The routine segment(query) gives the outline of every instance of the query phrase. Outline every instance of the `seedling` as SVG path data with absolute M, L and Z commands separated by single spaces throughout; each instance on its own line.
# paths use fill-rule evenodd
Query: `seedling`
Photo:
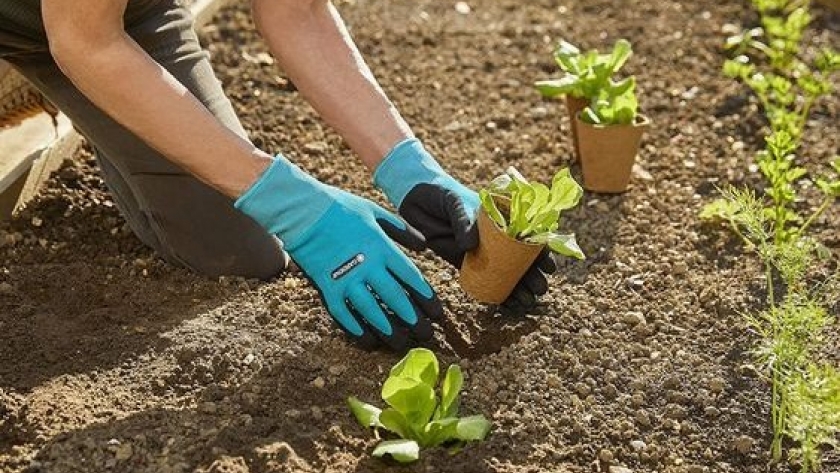
M 760 100 L 771 129 L 766 148 L 755 159 L 767 182 L 765 196 L 757 196 L 753 191 L 730 188 L 722 191 L 724 198 L 705 206 L 700 218 L 720 219 L 726 222 L 764 262 L 769 307 L 758 316 L 747 316 L 748 324 L 761 337 L 754 351 L 772 388 L 771 415 L 773 434 L 771 453 L 774 461 L 782 460 L 784 436 L 797 443 L 790 451 L 791 457 L 799 461 L 802 473 L 819 470 L 821 445 L 836 445 L 836 436 L 840 430 L 840 376 L 835 369 L 818 363 L 820 347 L 824 342 L 823 331 L 831 321 L 827 312 L 813 295 L 813 282 L 806 277 L 817 262 L 831 257 L 831 253 L 806 232 L 840 195 L 840 157 L 829 163 L 837 176 L 812 179 L 823 195 L 823 203 L 805 219 L 797 211 L 797 183 L 807 175 L 806 168 L 796 165 L 796 152 L 813 104 L 820 98 L 832 93 L 831 74 L 840 68 L 840 58 L 835 50 L 823 50 L 810 65 L 800 55 L 803 32 L 811 20 L 807 0 L 752 0 L 761 16 L 761 27 L 750 29 L 728 39 L 726 46 L 737 56 L 724 64 L 724 74 L 747 84 Z M 777 280 L 785 286 L 785 294 L 777 300 L 775 289 Z M 829 287 L 838 281 L 836 274 L 824 282 Z
M 413 349 L 398 363 L 393 367 L 382 388 L 381 396 L 389 407 L 384 410 L 363 402 L 351 395 L 347 401 L 352 413 L 362 426 L 386 431 L 400 438 L 382 441 L 373 451 L 373 456 L 380 457 L 389 455 L 398 462 L 409 463 L 419 459 L 420 449 L 447 445 L 457 448 L 467 442 L 484 440 L 490 430 L 491 424 L 483 415 L 478 415 L 459 418 L 460 394 L 463 384 L 463 376 L 459 365 L 449 365 L 443 379 L 439 384 L 439 362 L 432 351 L 425 349 Z
M 601 92 L 582 113 L 581 117 L 585 122 L 596 125 L 629 125 L 634 123 L 638 114 L 638 102 L 635 92 L 635 77 L 630 77 L 619 82 L 613 83 Z
M 799 461 L 801 473 L 820 470 L 821 456 L 820 448 L 824 446 L 840 447 L 837 436 L 840 432 L 840 374 L 831 365 L 826 365 L 819 367 L 811 365 L 805 372 L 793 377 L 786 390 L 786 397 L 789 407 L 788 422 L 784 433 L 799 445 L 791 451 L 793 458 Z
M 547 245 L 552 252 L 582 260 L 585 256 L 577 242 L 574 234 L 563 234 L 557 233 L 562 212 L 573 208 L 579 204 L 583 194 L 583 189 L 574 179 L 568 169 L 562 169 L 554 177 L 550 188 L 542 183 L 532 183 L 525 179 L 515 168 L 511 167 L 502 175 L 493 180 L 488 188 L 481 190 L 479 194 L 484 209 L 492 220 L 510 237 L 530 243 Z M 500 202 L 508 204 L 500 207 Z
M 583 53 L 574 45 L 562 40 L 554 55 L 556 63 L 566 75 L 561 79 L 541 81 L 536 83 L 537 88 L 543 96 L 551 98 L 566 95 L 590 100 L 599 96 L 600 92 L 611 84 L 613 77 L 627 61 L 632 54 L 632 48 L 629 41 L 622 39 L 615 44 L 611 53 L 603 55 L 596 50 L 591 50 Z

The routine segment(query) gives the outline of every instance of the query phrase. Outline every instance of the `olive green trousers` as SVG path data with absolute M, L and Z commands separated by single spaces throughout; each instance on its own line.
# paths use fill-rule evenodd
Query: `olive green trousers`
M 119 209 L 136 235 L 168 261 L 210 276 L 229 275 L 265 279 L 275 276 L 285 268 L 287 260 L 279 241 L 233 207 L 232 200 L 204 184 L 157 152 L 90 102 L 59 69 L 49 52 L 40 15 L 39 0 L 1 0 L 0 5 L 0 56 L 12 64 L 67 116 L 93 146 L 105 180 Z M 243 137 L 245 132 L 211 67 L 207 53 L 202 50 L 194 30 L 190 12 L 172 0 L 131 0 L 125 18 L 126 30 L 141 47 L 185 86 L 227 127 Z

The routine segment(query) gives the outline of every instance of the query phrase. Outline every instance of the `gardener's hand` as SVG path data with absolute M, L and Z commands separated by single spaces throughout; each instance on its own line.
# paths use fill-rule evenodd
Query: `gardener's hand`
M 413 264 L 391 240 L 413 249 L 423 249 L 425 245 L 422 235 L 401 220 L 370 201 L 321 183 L 306 174 L 283 157 L 279 155 L 272 165 L 234 205 L 284 241 L 286 250 L 317 287 L 331 316 L 347 333 L 367 347 L 374 347 L 381 342 L 399 352 L 415 341 L 426 341 L 432 337 L 431 319 L 441 317 L 442 308 L 433 290 Z
M 398 209 L 401 216 L 425 236 L 428 246 L 438 255 L 459 269 L 466 252 L 477 247 L 479 240 L 475 217 L 480 204 L 478 195 L 446 173 L 417 139 L 411 139 L 398 144 L 378 166 L 374 176 L 374 182 Z M 525 314 L 536 306 L 538 296 L 545 294 L 548 289 L 545 273 L 552 273 L 557 269 L 549 253 L 545 251 L 522 279 L 508 299 L 500 307 L 501 313 L 513 315 Z

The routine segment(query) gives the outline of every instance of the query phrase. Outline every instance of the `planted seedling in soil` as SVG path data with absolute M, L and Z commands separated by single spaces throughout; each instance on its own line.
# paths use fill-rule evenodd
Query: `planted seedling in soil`
M 584 191 L 571 175 L 568 169 L 562 169 L 554 177 L 550 187 L 540 183 L 530 183 L 514 168 L 509 168 L 507 172 L 493 180 L 489 186 L 479 192 L 482 205 L 478 218 L 478 227 L 480 239 L 479 247 L 466 255 L 461 271 L 461 285 L 471 295 L 482 302 L 501 303 L 508 297 L 515 286 L 540 254 L 545 250 L 577 259 L 584 259 L 584 255 L 577 243 L 574 234 L 558 232 L 562 213 L 578 205 Z
M 419 459 L 420 449 L 441 446 L 447 446 L 457 449 L 467 442 L 484 440 L 490 430 L 490 422 L 482 415 L 459 417 L 460 394 L 463 384 L 463 376 L 459 365 L 450 365 L 439 383 L 439 362 L 432 351 L 425 349 L 413 349 L 398 363 L 393 367 L 382 388 L 381 396 L 389 407 L 382 409 L 363 402 L 352 396 L 346 400 L 352 412 L 361 425 L 390 433 L 399 438 L 383 441 L 373 450 L 373 456 L 380 457 L 389 455 L 398 462 L 409 463 Z

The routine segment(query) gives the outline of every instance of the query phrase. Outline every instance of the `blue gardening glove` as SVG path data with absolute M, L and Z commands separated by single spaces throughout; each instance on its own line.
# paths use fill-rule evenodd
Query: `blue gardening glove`
M 479 239 L 475 220 L 480 203 L 478 194 L 465 186 L 446 173 L 417 139 L 408 139 L 398 144 L 379 165 L 374 174 L 374 184 L 383 191 L 405 220 L 424 235 L 428 245 L 436 254 L 457 268 L 461 266 L 465 253 L 477 247 Z M 507 300 L 499 307 L 503 313 L 511 315 L 522 315 L 531 311 L 537 305 L 537 297 L 547 292 L 548 284 L 544 273 L 553 273 L 556 269 L 554 261 L 546 250 L 525 275 Z
M 282 240 L 286 250 L 317 288 L 331 316 L 350 336 L 369 349 L 383 343 L 397 351 L 405 350 L 413 341 L 427 341 L 433 336 L 430 318 L 440 318 L 442 308 L 433 290 L 414 265 L 392 241 L 413 249 L 425 248 L 423 237 L 403 221 L 372 202 L 321 183 L 305 173 L 282 156 L 278 156 L 268 169 L 247 192 L 236 201 L 235 206 Z

